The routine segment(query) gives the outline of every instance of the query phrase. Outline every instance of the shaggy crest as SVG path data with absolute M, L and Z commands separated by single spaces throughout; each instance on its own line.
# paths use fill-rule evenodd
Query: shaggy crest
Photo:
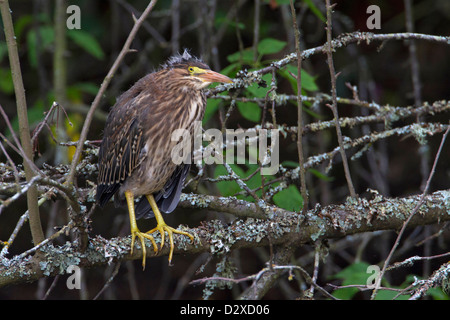
M 195 56 L 191 55 L 188 49 L 184 49 L 184 51 L 181 55 L 181 53 L 176 54 L 169 58 L 167 62 L 161 66 L 163 67 L 161 68 L 172 68 L 177 65 L 182 64 L 189 62 L 203 63 L 203 61 Z

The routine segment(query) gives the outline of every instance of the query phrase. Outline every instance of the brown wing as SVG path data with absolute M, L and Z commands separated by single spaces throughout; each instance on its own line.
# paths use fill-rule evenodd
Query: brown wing
M 143 159 L 139 157 L 141 151 L 144 146 L 144 142 L 142 138 L 143 130 L 137 118 L 137 106 L 134 105 L 134 99 L 120 99 L 111 111 L 108 117 L 103 139 L 99 151 L 99 172 L 97 190 L 97 202 L 102 208 L 118 190 L 125 180 L 139 164 Z M 120 104 L 125 100 L 128 100 L 125 104 Z

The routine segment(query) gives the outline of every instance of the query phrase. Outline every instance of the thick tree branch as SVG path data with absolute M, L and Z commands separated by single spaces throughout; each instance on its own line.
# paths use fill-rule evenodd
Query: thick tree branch
M 349 235 L 380 230 L 399 230 L 417 204 L 421 199 L 421 195 L 402 198 L 385 198 L 372 190 L 374 197 L 370 200 L 359 198 L 350 198 L 346 203 L 324 207 L 317 206 L 304 214 L 296 213 L 273 207 L 273 216 L 268 219 L 259 219 L 255 218 L 237 219 L 229 225 L 224 225 L 221 221 L 215 220 L 203 222 L 199 227 L 190 229 L 181 227 L 195 236 L 195 244 L 183 237 L 175 236 L 175 254 L 190 254 L 204 252 L 220 255 L 235 249 L 269 245 L 269 240 L 274 245 L 292 244 L 298 246 L 324 239 L 341 238 Z M 65 273 L 68 266 L 73 265 L 88 268 L 123 260 L 141 259 L 141 249 L 136 247 L 132 255 L 130 255 L 130 237 L 106 239 L 96 236 L 90 240 L 86 252 L 77 252 L 77 244 L 68 242 L 63 246 L 46 245 L 40 249 L 42 259 L 38 261 L 32 260 L 29 256 L 21 258 L 15 257 L 8 259 L 3 257 L 0 263 L 0 287 L 17 283 L 34 281 L 42 277 Z M 425 196 L 424 203 L 408 223 L 408 227 L 438 223 L 450 221 L 450 190 L 443 190 Z M 197 209 L 218 210 L 233 214 L 243 209 L 257 211 L 255 204 L 236 199 L 197 195 L 193 198 L 184 196 L 181 206 Z M 147 257 L 156 256 L 148 242 Z M 157 255 L 167 255 L 169 251 L 167 244 Z M 155 236 L 156 243 L 160 241 L 160 236 Z

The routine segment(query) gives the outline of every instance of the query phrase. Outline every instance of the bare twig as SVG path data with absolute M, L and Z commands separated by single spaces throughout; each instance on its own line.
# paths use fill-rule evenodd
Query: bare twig
M 258 55 L 258 51 L 257 49 L 259 40 L 260 24 L 260 0 L 254 0 L 254 9 L 255 7 L 254 15 L 254 19 L 253 40 L 253 55 L 254 61 L 257 61 Z
M 39 171 L 39 170 L 36 166 L 32 160 L 32 158 L 29 158 L 22 146 L 15 132 L 12 127 L 11 123 L 2 106 L 0 104 L 0 113 L 5 121 L 7 126 L 11 133 L 12 139 L 14 140 L 15 144 L 15 145 L 9 142 L 9 140 L 4 137 L 3 134 L 0 134 L 2 138 L 6 141 L 8 145 L 22 157 L 24 161 L 24 163 L 27 163 L 31 170 L 33 170 L 35 174 L 40 172 Z
M 409 51 L 410 55 L 410 62 L 413 88 L 415 105 L 419 107 L 422 103 L 421 85 L 420 78 L 420 69 L 417 56 L 416 39 L 411 39 L 408 44 Z M 408 33 L 413 33 L 414 31 L 413 14 L 412 9 L 411 0 L 404 0 L 405 7 L 406 29 Z
M 110 285 L 114 279 L 117 275 L 121 265 L 120 261 L 119 263 L 118 261 L 115 265 L 111 275 L 108 279 L 107 281 L 102 288 L 93 299 L 93 300 L 97 300 L 101 295 Z
M 404 267 L 409 267 L 413 265 L 415 261 L 429 261 L 435 259 L 443 258 L 449 256 L 450 256 L 450 251 L 446 253 L 440 254 L 432 256 L 421 257 L 419 256 L 415 256 L 405 259 L 404 261 L 395 263 L 387 268 L 387 271 L 395 269 L 401 267 L 406 266 Z
M 303 213 L 307 213 L 309 201 L 308 198 L 308 192 L 306 187 L 306 183 L 304 163 L 303 138 L 303 120 L 302 101 L 301 94 L 302 90 L 301 77 L 301 62 L 302 62 L 300 46 L 300 32 L 297 25 L 297 18 L 294 5 L 292 0 L 290 2 L 293 25 L 295 36 L 295 45 L 297 56 L 297 126 L 298 130 L 297 135 L 297 145 L 299 162 L 300 176 L 300 187 L 303 200 Z
M 327 34 L 327 50 L 328 64 L 330 72 L 331 81 L 332 103 L 331 107 L 334 117 L 336 124 L 336 129 L 338 141 L 340 148 L 340 152 L 342 159 L 346 179 L 350 194 L 351 197 L 355 198 L 356 194 L 351 177 L 347 159 L 345 151 L 343 147 L 344 144 L 341 129 L 339 125 L 339 119 L 337 107 L 336 79 L 337 76 L 335 72 L 332 54 L 332 10 L 333 6 L 330 5 L 330 0 L 326 0 L 327 22 L 327 28 L 326 26 Z

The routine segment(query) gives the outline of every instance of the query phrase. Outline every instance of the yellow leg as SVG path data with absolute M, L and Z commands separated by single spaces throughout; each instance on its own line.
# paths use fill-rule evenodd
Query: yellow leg
M 131 242 L 131 255 L 133 252 L 135 238 L 138 237 L 140 241 L 143 253 L 143 258 L 142 263 L 143 269 L 145 269 L 146 255 L 146 248 L 144 238 L 148 239 L 152 242 L 155 252 L 158 251 L 156 243 L 153 237 L 149 234 L 143 233 L 138 229 L 136 220 L 135 216 L 134 201 L 134 196 L 132 192 L 126 190 L 125 195 L 126 199 L 129 213 L 131 232 L 132 239 Z
M 153 195 L 146 195 L 149 202 L 154 213 L 155 217 L 157 221 L 157 226 L 153 229 L 146 233 L 149 234 L 159 231 L 161 235 L 161 250 L 163 246 L 165 241 L 165 232 L 169 233 L 168 234 L 170 244 L 169 261 L 169 265 L 172 259 L 174 247 L 173 238 L 173 233 L 181 234 L 189 237 L 194 242 L 194 237 L 190 234 L 186 232 L 180 231 L 167 225 L 164 220 L 162 216 L 154 199 Z

